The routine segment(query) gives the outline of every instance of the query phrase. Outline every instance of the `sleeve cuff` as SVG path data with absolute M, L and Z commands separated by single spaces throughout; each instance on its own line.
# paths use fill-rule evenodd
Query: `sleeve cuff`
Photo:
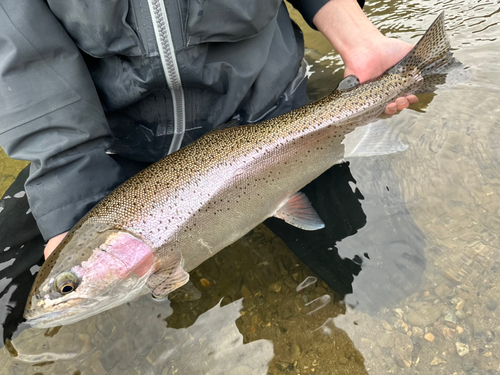
M 121 167 L 108 155 L 100 149 L 92 149 L 83 154 L 71 155 L 66 155 L 63 159 L 64 164 L 58 168 L 50 168 L 42 176 L 32 162 L 30 176 L 24 185 L 33 215 L 44 239 L 47 240 L 70 229 L 97 203 L 126 179 Z

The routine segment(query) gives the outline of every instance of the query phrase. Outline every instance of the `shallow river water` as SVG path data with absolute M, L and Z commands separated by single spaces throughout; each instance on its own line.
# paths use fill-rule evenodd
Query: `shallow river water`
M 319 374 L 500 374 L 500 87 L 500 6 L 497 1 L 463 0 L 384 0 L 367 3 L 364 11 L 383 33 L 414 43 L 442 10 L 446 11 L 446 25 L 456 57 L 473 73 L 470 79 L 453 87 L 439 88 L 435 94 L 421 95 L 418 103 L 401 114 L 382 121 L 398 140 L 409 146 L 404 153 L 350 160 L 335 171 L 350 188 L 350 198 L 339 198 L 338 220 L 351 227 L 350 236 L 337 238 L 330 247 L 314 248 L 315 254 L 297 258 L 279 238 L 262 225 L 194 270 L 190 275 L 202 298 L 184 301 L 181 296 L 159 304 L 148 296 L 72 325 L 46 330 L 20 328 L 0 351 L 0 374 Z M 306 34 L 306 59 L 310 67 L 309 96 L 313 100 L 329 93 L 342 77 L 342 61 L 325 40 L 298 20 Z M 0 159 L 0 190 L 2 194 L 25 164 L 8 160 L 2 155 Z M 4 321 L 11 290 L 0 290 L 1 317 Z M 7 270 L 13 261 L 1 260 L 0 270 Z M 331 263 L 318 265 L 316 256 Z

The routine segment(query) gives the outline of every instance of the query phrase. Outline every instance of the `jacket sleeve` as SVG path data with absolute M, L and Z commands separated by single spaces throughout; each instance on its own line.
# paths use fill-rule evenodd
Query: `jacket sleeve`
M 0 10 L 0 145 L 10 158 L 31 161 L 30 174 L 25 186 L 31 209 L 43 236 L 46 240 L 69 229 L 97 202 L 125 179 L 117 163 L 105 151 L 113 140 L 100 102 L 88 70 L 76 46 L 51 12 L 43 0 L 1 0 Z
M 293 7 L 299 11 L 304 18 L 304 19 L 308 24 L 311 27 L 315 30 L 317 30 L 313 23 L 313 19 L 316 14 L 329 0 L 289 0 Z M 362 9 L 364 7 L 365 0 L 356 0 Z

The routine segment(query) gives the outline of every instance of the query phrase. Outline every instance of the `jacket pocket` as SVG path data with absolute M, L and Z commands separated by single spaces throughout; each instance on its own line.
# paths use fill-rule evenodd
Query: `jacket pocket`
M 189 0 L 186 30 L 187 40 L 187 45 L 192 45 L 207 42 L 234 42 L 249 38 L 261 32 L 272 20 L 278 12 L 282 0 Z
M 128 56 L 142 56 L 144 49 L 135 30 L 136 20 L 128 0 L 82 0 L 78 1 L 58 0 L 48 0 L 49 7 L 59 20 L 80 49 L 92 56 L 100 58 L 118 54 Z

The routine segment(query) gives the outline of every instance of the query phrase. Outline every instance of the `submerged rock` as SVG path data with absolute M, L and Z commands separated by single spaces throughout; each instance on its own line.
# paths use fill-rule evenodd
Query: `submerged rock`
M 430 342 L 433 342 L 435 338 L 435 337 L 432 333 L 428 333 L 424 335 L 424 339 Z
M 438 357 L 434 357 L 434 358 L 431 363 L 431 366 L 435 366 L 443 363 L 445 363 L 447 362 L 442 359 Z
M 442 313 L 440 308 L 425 302 L 416 304 L 416 309 L 409 312 L 406 316 L 406 321 L 413 325 L 418 326 L 423 326 L 423 327 L 431 325 L 439 319 Z
M 463 357 L 464 356 L 468 354 L 469 354 L 469 346 L 466 344 L 460 342 L 456 342 L 455 344 L 458 355 Z

